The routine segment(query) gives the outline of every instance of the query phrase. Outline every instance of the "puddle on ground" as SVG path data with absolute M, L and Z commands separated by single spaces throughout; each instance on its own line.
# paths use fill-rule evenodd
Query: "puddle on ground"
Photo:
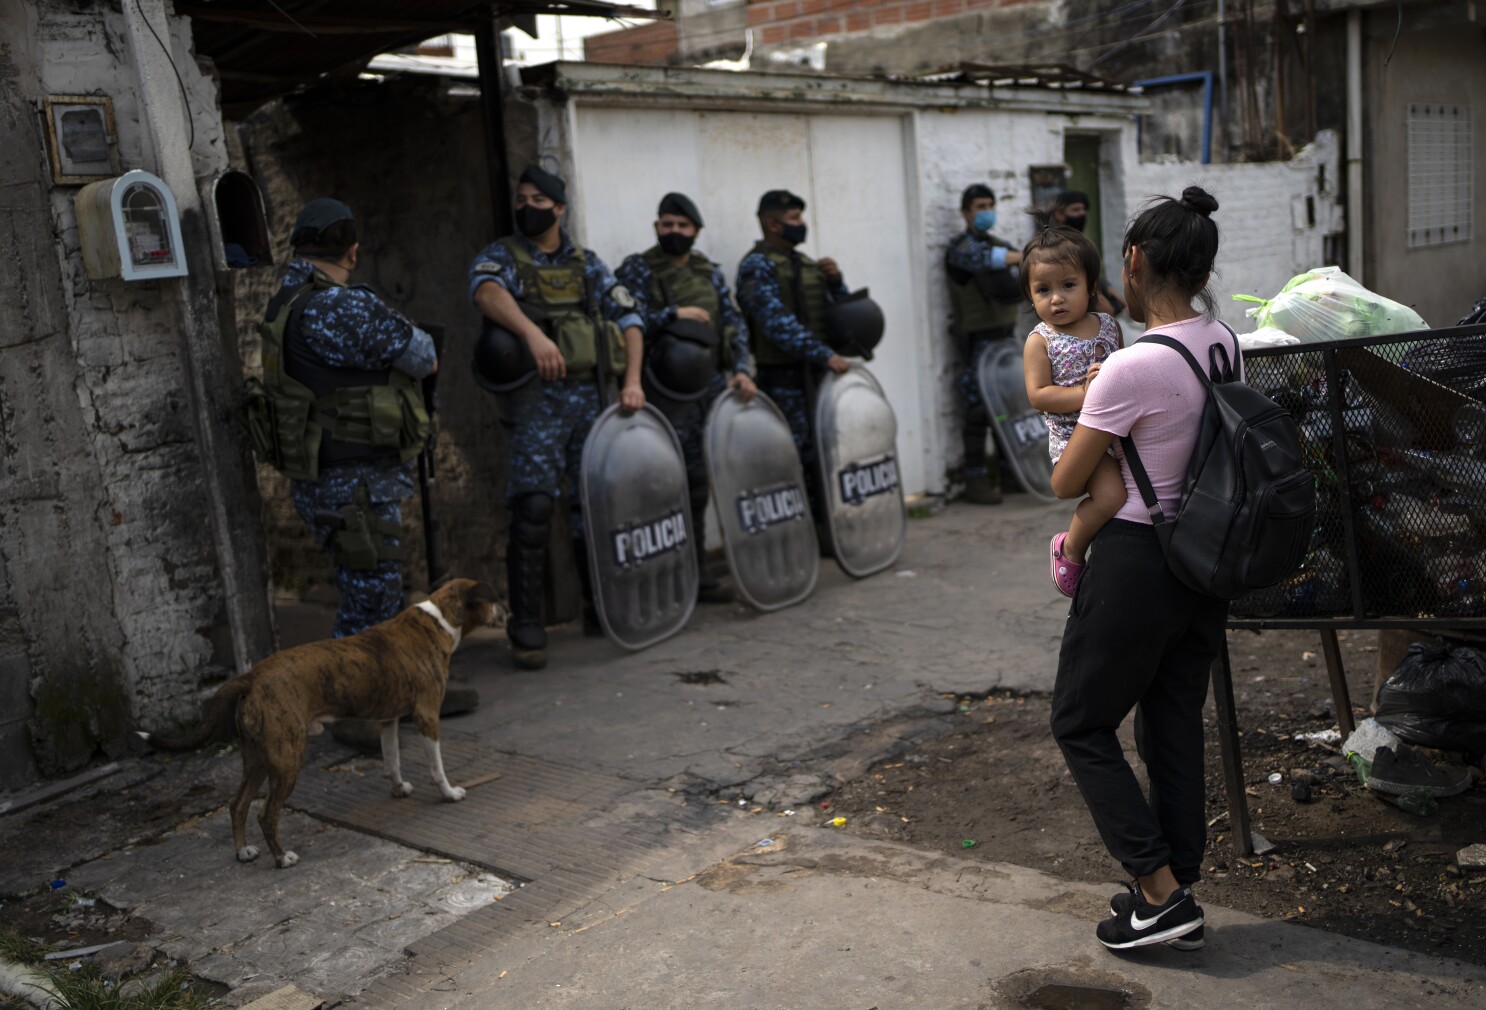
M 1074 963 L 1024 969 L 990 982 L 990 989 L 997 999 L 983 1005 L 1001 1010 L 1148 1010 L 1152 1003 L 1150 991 L 1144 986 L 1116 972 L 1095 967 L 1087 958 Z
M 697 685 L 724 685 L 728 683 L 722 676 L 720 670 L 709 670 L 682 672 L 673 673 L 681 683 Z
M 1127 1010 L 1131 1005 L 1131 993 L 1112 988 L 1053 983 L 1043 985 L 1022 997 L 1021 1004 L 1031 1010 Z

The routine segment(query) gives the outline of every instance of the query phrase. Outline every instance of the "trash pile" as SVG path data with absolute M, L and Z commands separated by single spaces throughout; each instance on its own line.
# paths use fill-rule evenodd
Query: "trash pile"
M 1478 546 L 1486 537 L 1486 325 L 1474 333 L 1433 336 L 1413 310 L 1366 290 L 1335 268 L 1321 268 L 1296 277 L 1281 294 L 1250 311 L 1264 328 L 1243 338 L 1250 349 L 1293 339 L 1289 346 L 1246 357 L 1247 380 L 1289 410 L 1300 428 L 1308 467 L 1317 482 L 1317 512 L 1308 555 L 1299 572 L 1279 585 L 1234 602 L 1232 613 L 1240 617 L 1318 617 L 1335 616 L 1486 617 L 1486 562 Z M 1335 348 L 1316 341 L 1395 334 L 1398 340 Z
M 1425 754 L 1424 749 L 1461 753 L 1469 763 L 1480 766 L 1486 751 L 1486 652 L 1467 646 L 1453 646 L 1442 640 L 1413 643 L 1403 660 L 1382 686 L 1375 717 L 1364 720 L 1342 744 L 1342 752 L 1364 785 L 1409 812 L 1424 815 L 1436 812 L 1438 798 L 1456 795 L 1472 787 L 1476 777 L 1470 766 L 1438 763 Z

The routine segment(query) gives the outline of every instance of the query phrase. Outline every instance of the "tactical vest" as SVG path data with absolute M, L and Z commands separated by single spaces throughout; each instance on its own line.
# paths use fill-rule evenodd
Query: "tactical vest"
M 751 251 L 764 254 L 776 267 L 783 304 L 822 343 L 826 342 L 825 314 L 828 286 L 824 271 L 807 255 L 782 252 L 761 241 Z M 746 317 L 750 328 L 750 345 L 755 362 L 760 366 L 797 365 L 801 362 L 762 337 L 765 328 L 764 321 L 751 313 Z
M 965 337 L 985 331 L 1003 328 L 1014 325 L 1018 311 L 1018 305 L 997 302 L 990 299 L 978 282 L 978 275 L 951 266 L 945 262 L 949 283 L 952 322 L 957 335 Z M 1009 244 L 993 236 L 983 239 L 994 247 L 1011 248 Z M 957 238 L 950 249 L 961 240 Z
M 315 293 L 340 286 L 316 269 L 310 281 L 296 287 L 282 289 L 270 302 L 265 320 L 258 328 L 262 341 L 263 379 L 249 379 L 239 415 L 258 454 L 292 480 L 316 480 L 327 467 L 366 462 L 400 463 L 413 459 L 423 448 L 431 426 L 419 381 L 395 369 L 370 370 L 332 366 L 310 355 L 299 333 L 303 310 Z
M 618 325 L 598 315 L 596 292 L 591 306 L 584 250 L 573 242 L 571 254 L 563 262 L 544 266 L 536 263 L 526 245 L 513 235 L 499 240 L 513 258 L 523 288 L 523 303 L 542 309 L 548 317 L 541 327 L 557 345 L 564 359 L 568 379 L 585 379 L 593 376 L 598 361 L 599 327 L 603 332 L 602 343 L 607 346 L 609 375 L 617 380 L 622 378 L 626 366 L 623 335 Z
M 713 280 L 716 267 L 712 262 L 697 252 L 691 252 L 687 265 L 678 268 L 657 245 L 641 255 L 651 270 L 651 290 L 649 294 L 651 304 L 703 308 L 709 315 L 714 329 L 720 337 L 716 351 L 716 365 L 719 371 L 730 371 L 733 364 L 732 340 L 735 334 L 735 328 L 722 326 L 722 300 Z

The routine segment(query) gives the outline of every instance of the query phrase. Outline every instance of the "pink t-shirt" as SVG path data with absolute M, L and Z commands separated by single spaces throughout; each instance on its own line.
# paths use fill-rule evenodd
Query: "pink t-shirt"
M 1136 341 L 1110 356 L 1089 388 L 1078 423 L 1117 436 L 1113 447 L 1127 487 L 1127 501 L 1115 518 L 1150 524 L 1151 520 L 1139 490 L 1126 464 L 1119 437 L 1131 434 L 1165 515 L 1172 516 L 1180 497 L 1206 399 L 1206 390 L 1184 358 L 1170 347 Z M 1205 369 L 1208 364 L 1210 347 L 1220 342 L 1231 359 L 1235 351 L 1234 338 L 1222 324 L 1198 317 L 1151 330 L 1181 341 Z

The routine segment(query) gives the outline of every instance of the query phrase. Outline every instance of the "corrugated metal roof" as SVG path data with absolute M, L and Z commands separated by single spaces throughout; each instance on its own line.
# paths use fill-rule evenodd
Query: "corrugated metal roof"
M 498 18 L 529 19 L 540 13 L 584 16 L 657 18 L 657 11 L 594 0 L 310 0 L 174 0 L 175 12 L 191 18 L 196 53 L 213 61 L 221 78 L 223 111 L 228 118 L 239 118 L 268 100 L 325 79 L 355 77 L 376 54 L 402 48 L 439 34 L 479 31 Z
M 1078 90 L 1140 94 L 1140 88 L 1088 74 L 1066 64 L 995 65 L 966 62 L 939 70 L 907 76 L 892 76 L 892 80 L 942 84 L 978 84 L 993 87 L 1035 87 L 1066 90 Z

